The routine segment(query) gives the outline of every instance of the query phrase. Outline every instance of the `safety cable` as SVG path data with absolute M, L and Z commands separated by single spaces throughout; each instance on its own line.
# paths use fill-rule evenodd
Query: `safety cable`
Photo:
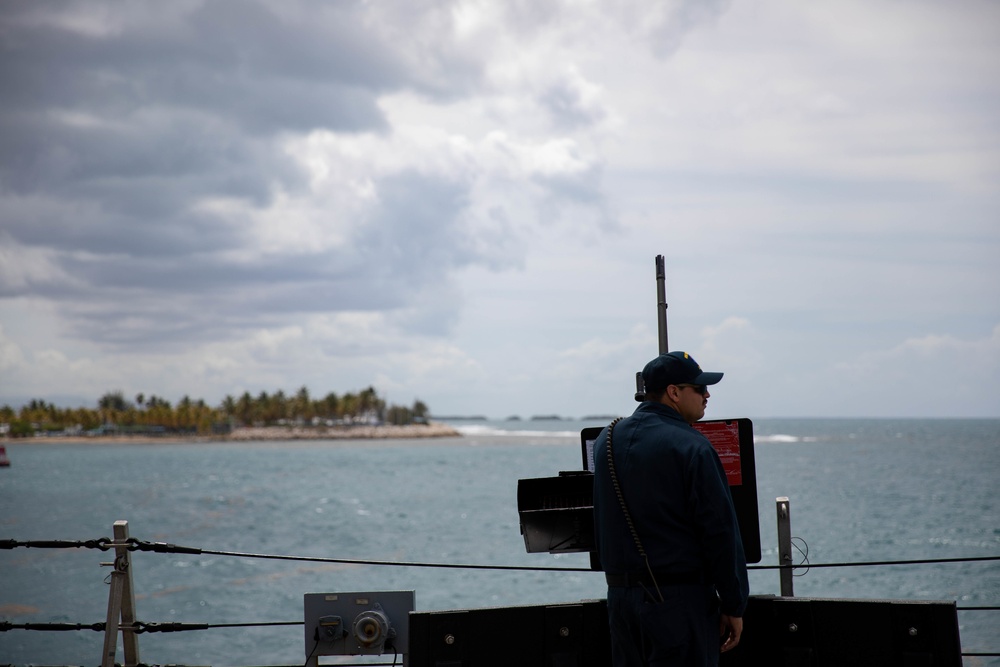
M 1000 560 L 1000 556 L 983 556 L 977 557 L 899 560 L 891 561 L 871 561 L 849 562 L 819 563 L 809 563 L 807 567 L 812 568 L 873 566 L 931 564 L 994 561 Z M 757 565 L 748 567 L 748 569 L 757 570 L 796 569 L 800 565 Z
M 347 564 L 426 568 L 462 569 L 481 570 L 516 571 L 583 572 L 593 572 L 592 568 L 585 568 L 526 566 L 488 565 L 444 563 L 387 561 L 356 559 L 343 559 L 323 557 L 310 557 L 223 551 L 203 549 L 202 554 L 240 557 L 249 558 Z
M 501 570 L 571 572 L 595 572 L 592 568 L 485 565 L 417 562 L 405 562 L 294 556 L 210 550 L 203 549 L 199 552 L 204 554 L 264 559 L 291 560 L 348 564 L 408 567 Z M 983 556 L 979 557 L 924 559 L 886 561 L 815 563 L 810 562 L 804 567 L 813 568 L 894 565 L 931 564 L 967 562 L 1000 561 L 1000 556 Z M 748 570 L 797 569 L 803 565 L 750 565 Z
M 19 541 L 11 539 L 6 539 L 0 540 L 0 549 L 12 549 L 17 547 L 38 548 L 84 548 L 99 549 L 105 552 L 113 546 L 113 540 L 107 537 L 102 537 L 95 540 L 49 540 Z
M 163 633 L 226 628 L 254 627 L 303 626 L 305 621 L 225 623 L 215 624 L 211 623 L 153 622 L 148 623 L 137 621 L 131 625 L 119 624 L 119 630 L 131 631 L 136 634 L 153 633 Z M 0 620 L 0 632 L 15 630 L 38 631 L 78 631 L 87 630 L 102 632 L 106 631 L 106 623 L 102 622 L 90 624 L 74 623 L 32 623 L 16 624 Z
M 105 551 L 113 547 L 125 546 L 131 551 L 149 551 L 158 553 L 201 554 L 246 558 L 379 566 L 510 571 L 575 572 L 596 572 L 590 568 L 464 564 L 452 563 L 412 562 L 301 556 L 215 550 L 181 546 L 160 542 L 151 542 L 130 538 L 122 545 L 104 537 L 96 540 L 77 541 L 59 540 L 37 541 L 0 540 L 0 549 L 12 549 L 16 547 L 53 548 L 79 547 L 96 548 Z M 846 562 L 818 563 L 779 565 L 750 565 L 747 570 L 767 570 L 844 567 L 932 564 L 1000 561 L 1000 555 L 972 557 Z
M 18 629 L 32 631 L 71 631 L 90 630 L 100 632 L 104 632 L 106 628 L 105 622 L 91 624 L 71 623 L 32 623 L 16 624 L 4 621 L 0 621 L 0 632 L 4 632 Z

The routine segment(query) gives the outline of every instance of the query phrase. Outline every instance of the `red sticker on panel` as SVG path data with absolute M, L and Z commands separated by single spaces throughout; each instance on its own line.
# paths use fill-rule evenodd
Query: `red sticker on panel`
M 742 486 L 742 471 L 740 455 L 739 426 L 737 422 L 716 422 L 694 423 L 695 428 L 701 432 L 707 438 L 719 455 L 730 486 Z

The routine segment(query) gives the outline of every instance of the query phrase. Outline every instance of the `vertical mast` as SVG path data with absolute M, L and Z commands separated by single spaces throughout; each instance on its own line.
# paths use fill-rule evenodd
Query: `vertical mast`
M 658 337 L 659 347 L 659 354 L 666 354 L 669 352 L 668 341 L 666 312 L 667 308 L 665 289 L 665 280 L 664 257 L 659 254 L 656 258 L 657 304 Z
M 665 354 L 669 353 L 666 312 L 667 308 L 665 286 L 665 279 L 664 258 L 661 254 L 655 258 L 656 266 L 657 302 L 658 344 L 659 354 Z M 636 386 L 635 401 L 640 402 L 645 401 L 645 389 L 641 372 L 636 372 Z

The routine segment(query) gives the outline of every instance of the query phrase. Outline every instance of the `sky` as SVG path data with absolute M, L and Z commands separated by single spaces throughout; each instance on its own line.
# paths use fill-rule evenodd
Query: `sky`
M 0 402 L 18 407 L 32 398 L 90 408 L 108 391 L 220 402 L 227 395 L 307 389 L 316 397 L 373 387 L 392 405 L 423 401 L 435 416 L 627 415 L 634 408 L 635 372 L 658 353 L 655 256 L 664 255 L 669 348 L 689 351 L 704 369 L 726 373 L 709 400 L 708 417 L 1000 417 L 1000 2 L 865 0 L 577 0 L 447 1 L 184 0 L 125 2 L 0 2 Z

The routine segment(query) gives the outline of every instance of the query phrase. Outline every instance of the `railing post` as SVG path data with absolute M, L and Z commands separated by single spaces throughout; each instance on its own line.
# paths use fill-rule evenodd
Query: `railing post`
M 115 522 L 113 528 L 115 552 L 114 570 L 111 575 L 108 609 L 106 620 L 102 667 L 114 667 L 119 629 L 121 625 L 125 659 L 124 667 L 135 667 L 139 662 L 138 638 L 135 632 L 136 621 L 135 614 L 135 604 L 130 554 L 128 549 L 129 531 L 127 521 L 120 520 Z
M 784 597 L 793 597 L 793 572 L 792 568 L 793 562 L 791 548 L 790 502 L 788 497 L 776 497 L 778 551 L 780 570 L 780 594 Z

